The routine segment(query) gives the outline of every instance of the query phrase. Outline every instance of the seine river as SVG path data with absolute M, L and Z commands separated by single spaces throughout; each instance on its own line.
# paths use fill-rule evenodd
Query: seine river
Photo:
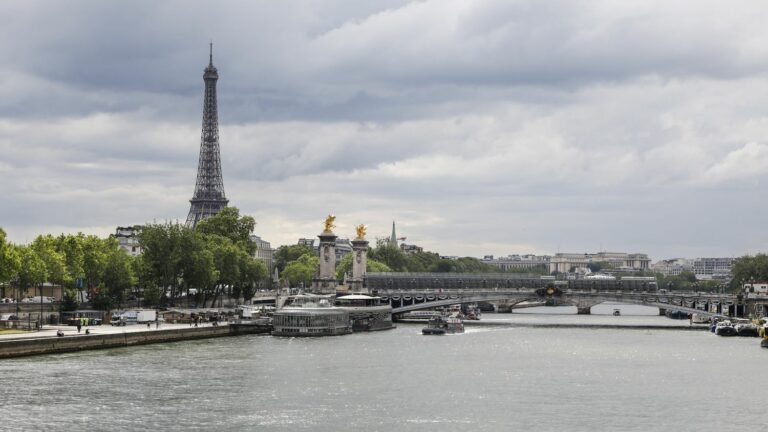
M 331 338 L 306 339 L 247 336 L 0 361 L 3 394 L 0 412 L 0 430 L 219 431 L 284 431 L 307 430 L 338 431 L 673 431 L 756 430 L 765 426 L 768 350 L 761 349 L 757 338 L 722 338 L 705 331 L 511 327 L 497 326 L 469 327 L 465 334 L 440 337 L 420 335 L 421 325 L 400 324 L 396 330 Z M 606 315 L 598 315 L 484 314 L 483 321 L 542 323 L 550 322 L 628 324 L 689 324 L 648 314 L 647 308 L 622 306 L 622 317 L 609 316 L 612 307 L 599 306 Z

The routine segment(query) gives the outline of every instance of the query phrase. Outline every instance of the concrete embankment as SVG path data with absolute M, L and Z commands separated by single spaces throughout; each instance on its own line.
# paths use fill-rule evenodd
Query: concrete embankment
M 174 342 L 207 338 L 254 334 L 269 333 L 269 328 L 262 326 L 232 324 L 216 326 L 196 327 L 161 330 L 98 334 L 57 337 L 32 337 L 24 339 L 0 340 L 0 359 L 35 355 L 132 346 L 148 344 Z

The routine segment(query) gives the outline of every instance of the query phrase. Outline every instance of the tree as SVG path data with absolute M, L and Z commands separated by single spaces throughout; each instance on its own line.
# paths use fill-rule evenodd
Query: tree
M 44 236 L 39 236 L 32 242 L 31 247 L 42 260 L 45 264 L 48 281 L 62 285 L 68 277 L 66 263 L 66 256 L 57 250 L 57 240 L 49 234 Z
M 19 246 L 18 250 L 20 258 L 19 281 L 20 288 L 25 290 L 30 287 L 35 287 L 47 280 L 47 273 L 45 263 L 30 246 Z
M 111 251 L 107 259 L 103 279 L 103 287 L 97 291 L 97 294 L 93 300 L 93 305 L 95 309 L 108 310 L 121 305 L 125 299 L 127 293 L 131 288 L 136 280 L 133 271 L 132 258 L 118 248 Z
M 255 254 L 256 248 L 256 243 L 250 238 L 256 224 L 254 218 L 250 216 L 240 216 L 238 207 L 225 207 L 216 215 L 205 219 L 201 221 L 195 226 L 195 230 L 201 233 L 208 235 L 213 234 L 229 238 L 233 243 L 242 247 L 251 255 Z
M 395 244 L 392 243 L 385 239 L 378 239 L 376 248 L 370 251 L 369 258 L 384 264 L 396 272 L 402 272 L 409 271 L 408 264 L 408 258 L 404 252 Z
M 336 274 L 337 280 L 342 281 L 345 273 L 351 274 L 352 270 L 352 260 L 354 256 L 354 252 L 346 255 L 337 263 L 336 270 Z M 391 272 L 392 270 L 384 264 L 371 259 L 366 259 L 366 272 Z
M 274 257 L 275 266 L 281 274 L 288 263 L 296 260 L 303 255 L 308 254 L 312 255 L 316 254 L 315 250 L 310 246 L 297 244 L 297 245 L 280 246 L 276 251 Z
M 252 256 L 242 252 L 239 256 L 240 279 L 236 285 L 236 297 L 242 296 L 245 301 L 252 299 L 256 291 L 256 287 L 266 279 L 268 275 L 268 270 L 264 262 L 256 259 Z
M 21 260 L 16 247 L 11 244 L 6 242 L 6 232 L 0 227 L 0 283 L 6 283 L 14 279 L 18 274 L 21 263 Z
M 303 283 L 305 287 L 310 285 L 319 264 L 319 258 L 313 254 L 306 254 L 299 257 L 298 259 L 287 264 L 282 274 L 282 278 L 288 281 L 293 287 Z
M 732 291 L 737 292 L 741 290 L 745 283 L 760 281 L 768 281 L 768 255 L 762 254 L 758 254 L 754 256 L 747 255 L 735 260 L 731 269 L 731 287 Z

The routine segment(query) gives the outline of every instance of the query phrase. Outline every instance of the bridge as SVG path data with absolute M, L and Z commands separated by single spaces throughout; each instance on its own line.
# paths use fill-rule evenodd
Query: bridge
M 669 309 L 706 315 L 744 316 L 751 313 L 762 316 L 768 315 L 768 298 L 751 304 L 738 295 L 697 292 L 667 292 L 657 288 L 655 278 L 639 277 L 629 277 L 614 279 L 557 280 L 553 277 L 498 273 L 480 274 L 438 273 L 367 273 L 366 278 L 367 288 L 393 306 L 393 314 L 457 304 L 484 302 L 495 302 L 507 309 L 523 302 L 544 302 L 551 305 L 575 305 L 579 314 L 589 314 L 592 306 L 605 302 L 613 302 L 656 307 L 663 311 Z

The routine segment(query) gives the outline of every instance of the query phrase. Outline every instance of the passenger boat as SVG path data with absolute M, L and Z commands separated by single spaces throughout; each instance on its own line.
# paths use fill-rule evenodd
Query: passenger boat
M 337 297 L 334 303 L 336 308 L 347 311 L 352 324 L 352 331 L 355 332 L 385 330 L 394 328 L 392 320 L 392 306 L 388 303 L 382 303 L 380 297 L 372 296 L 360 293 L 354 293 L 346 296 Z
M 737 332 L 730 320 L 724 320 L 717 323 L 715 329 L 715 334 L 722 336 L 736 336 Z
M 441 316 L 430 319 L 426 327 L 422 329 L 422 335 L 440 335 L 462 333 L 464 332 L 464 326 L 462 321 L 460 318 L 452 317 L 444 317 Z
M 754 324 L 750 322 L 746 322 L 744 323 L 739 323 L 735 326 L 738 336 L 753 337 L 759 337 L 758 331 L 758 327 Z
M 311 337 L 343 335 L 353 332 L 348 311 L 332 306 L 330 297 L 315 295 L 295 295 L 288 299 L 285 306 L 274 313 L 273 318 L 273 328 L 272 335 L 277 336 Z

